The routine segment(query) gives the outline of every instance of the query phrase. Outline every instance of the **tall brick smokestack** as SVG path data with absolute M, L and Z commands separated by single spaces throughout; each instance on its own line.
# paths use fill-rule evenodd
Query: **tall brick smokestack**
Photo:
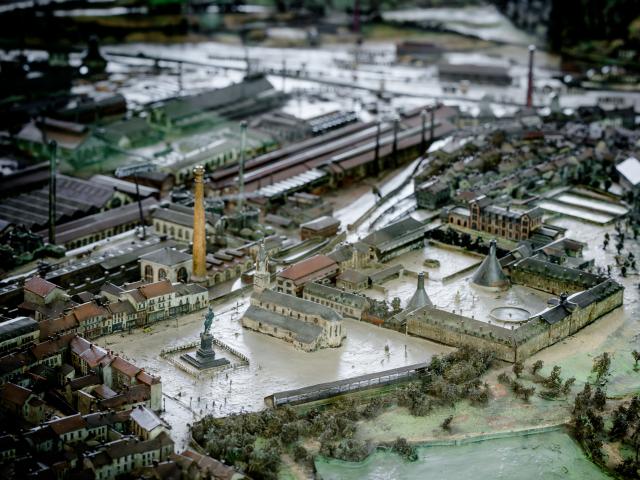
M 193 267 L 192 279 L 195 281 L 202 281 L 206 279 L 206 239 L 205 222 L 204 199 L 204 187 L 203 183 L 204 169 L 201 165 L 194 167 L 194 226 L 192 255 Z
M 536 49 L 534 45 L 529 45 L 529 57 L 528 78 L 527 91 L 526 102 L 526 106 L 530 108 L 533 106 L 533 89 L 534 87 L 533 82 L 534 78 L 533 77 L 534 55 Z

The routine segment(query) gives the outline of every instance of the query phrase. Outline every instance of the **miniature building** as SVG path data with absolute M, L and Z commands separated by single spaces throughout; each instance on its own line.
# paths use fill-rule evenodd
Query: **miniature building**
M 283 217 L 291 219 L 295 224 L 301 224 L 318 218 L 324 216 L 331 216 L 333 213 L 333 208 L 320 197 L 312 194 L 301 192 L 292 194 L 286 198 L 285 203 L 279 210 L 279 214 Z
M 37 424 L 43 420 L 44 416 L 44 402 L 30 390 L 21 386 L 11 383 L 6 383 L 0 387 L 0 408 L 10 415 L 16 415 L 30 423 Z
M 356 242 L 353 244 L 349 243 L 345 243 L 338 246 L 330 253 L 327 256 L 334 260 L 338 264 L 341 271 L 351 268 L 352 269 L 367 268 L 371 261 L 369 249 L 369 246 L 361 242 Z
M 56 285 L 40 277 L 35 276 L 28 280 L 24 285 L 24 300 L 20 305 L 20 310 L 31 316 L 38 321 L 56 316 L 62 313 L 63 310 L 73 304 L 66 293 Z
M 136 312 L 136 326 L 142 326 L 147 324 L 205 308 L 208 304 L 208 293 L 207 289 L 196 284 L 178 284 L 174 285 L 167 279 L 152 283 L 146 283 L 142 281 L 124 285 L 120 287 L 107 283 L 100 292 L 112 302 L 129 302 Z
M 212 90 L 189 96 L 168 100 L 151 106 L 150 123 L 160 129 L 167 132 L 178 130 L 184 130 L 208 124 L 216 120 L 217 116 L 223 116 L 236 117 L 266 110 L 280 104 L 283 98 L 282 94 L 276 91 L 266 77 L 259 75 L 255 75 L 246 78 L 241 82 L 230 85 L 226 87 Z M 211 116 L 214 111 L 215 116 Z
M 510 284 L 509 280 L 502 270 L 501 266 L 496 256 L 496 242 L 493 238 L 490 243 L 490 251 L 472 277 L 471 281 L 474 285 L 491 290 L 504 290 L 509 288 Z
M 457 226 L 468 229 L 481 231 L 514 241 L 525 240 L 534 234 L 536 230 L 542 227 L 542 209 L 535 207 L 526 211 L 518 211 L 492 205 L 490 199 L 484 195 L 470 201 L 468 209 L 461 207 L 456 207 L 448 212 L 448 221 L 450 225 Z
M 615 166 L 620 178 L 620 183 L 623 188 L 629 191 L 636 192 L 639 190 L 640 180 L 640 161 L 634 157 L 630 157 Z
M 424 273 L 420 272 L 418 275 L 417 287 L 415 292 L 407 304 L 405 308 L 405 312 L 410 312 L 416 310 L 425 306 L 433 306 L 431 301 L 426 292 L 424 284 Z
M 424 245 L 424 226 L 421 222 L 409 217 L 371 233 L 360 241 L 369 248 L 369 259 L 378 262 L 385 262 L 409 251 L 422 248 Z
M 336 278 L 336 283 L 337 287 L 349 292 L 356 292 L 369 288 L 369 277 L 361 272 L 351 269 L 346 269 Z
M 328 238 L 336 235 L 340 226 L 340 221 L 329 216 L 324 216 L 300 225 L 300 236 L 302 240 L 304 240 L 315 237 L 319 237 Z
M 502 85 L 506 86 L 511 84 L 512 80 L 507 68 L 503 67 L 483 65 L 461 64 L 440 64 L 438 67 L 438 75 L 441 80 L 455 82 L 468 81 L 472 83 L 476 83 Z
M 360 320 L 363 314 L 367 312 L 369 308 L 369 303 L 365 297 L 346 292 L 340 290 L 329 286 L 316 283 L 309 283 L 304 287 L 303 296 L 304 299 L 327 306 L 339 313 L 344 317 L 350 317 Z
M 132 428 L 131 427 L 132 433 L 140 437 L 144 440 L 152 439 L 158 436 L 162 432 L 167 432 L 166 424 L 151 410 L 143 406 L 139 406 L 131 411 L 129 415 Z
M 441 207 L 450 201 L 451 197 L 451 191 L 449 186 L 445 182 L 438 179 L 434 179 L 423 182 L 416 186 L 415 190 L 416 200 L 418 208 L 433 210 Z
M 167 235 L 172 238 L 178 241 L 189 243 L 193 241 L 194 231 L 194 210 L 193 208 L 174 203 L 170 203 L 152 211 L 151 216 L 154 227 L 157 234 Z M 205 213 L 205 227 L 207 236 L 213 235 L 215 223 L 219 216 L 209 213 Z
M 35 342 L 39 339 L 40 334 L 39 327 L 39 323 L 35 320 L 29 317 L 15 317 L 17 318 L 7 320 L 0 323 L 0 353 L 17 348 L 23 345 Z
M 189 281 L 192 271 L 192 257 L 188 254 L 172 248 L 165 247 L 165 248 L 144 255 L 140 257 L 140 265 L 141 277 L 144 281 L 149 283 L 168 279 L 173 283 L 180 282 L 185 283 Z
M 301 261 L 286 269 L 278 273 L 276 277 L 276 288 L 278 292 L 283 292 L 292 295 L 301 296 L 304 285 L 308 283 L 321 280 L 334 278 L 338 272 L 338 268 L 337 263 L 327 256 L 323 255 L 316 255 L 308 259 Z
M 339 347 L 346 335 L 342 322 L 342 316 L 332 309 L 326 306 L 288 294 L 265 290 L 259 293 L 254 293 L 251 298 L 251 305 L 242 318 L 243 327 L 273 336 L 291 343 L 297 348 L 307 351 L 313 351 L 319 348 L 334 347 Z
M 207 254 L 206 258 L 207 268 L 207 276 L 206 285 L 211 286 L 238 278 L 245 272 L 249 271 L 253 266 L 252 258 L 238 249 L 227 248 L 221 249 L 212 254 Z
M 65 247 L 65 249 L 70 250 L 90 244 L 136 228 L 140 223 L 139 207 L 137 203 L 129 203 L 123 206 L 100 212 L 75 220 L 56 225 L 56 243 Z M 153 198 L 145 198 L 141 203 L 145 222 L 149 219 L 151 210 L 157 206 L 157 201 Z M 48 238 L 48 230 L 44 229 L 36 233 L 44 239 Z
M 400 59 L 405 58 L 419 60 L 432 60 L 443 53 L 444 49 L 440 46 L 432 43 L 412 40 L 406 40 L 398 43 L 396 46 L 396 57 Z

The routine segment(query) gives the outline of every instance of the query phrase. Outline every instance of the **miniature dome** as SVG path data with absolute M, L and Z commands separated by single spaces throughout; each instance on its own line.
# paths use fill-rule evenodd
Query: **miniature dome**
M 408 312 L 413 311 L 425 306 L 433 306 L 433 305 L 425 290 L 424 283 L 424 273 L 420 272 L 418 275 L 418 280 L 417 287 L 416 291 L 409 301 L 406 307 L 405 311 Z
M 509 288 L 510 284 L 509 280 L 502 269 L 496 255 L 496 242 L 493 238 L 490 243 L 490 251 L 472 277 L 472 283 L 477 286 L 487 289 L 494 290 L 505 290 Z

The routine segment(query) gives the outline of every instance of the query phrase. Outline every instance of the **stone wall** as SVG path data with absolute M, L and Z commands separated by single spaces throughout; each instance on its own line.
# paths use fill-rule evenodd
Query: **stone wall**
M 522 361 L 539 351 L 554 344 L 575 333 L 587 325 L 622 305 L 623 301 L 623 287 L 610 288 L 603 291 L 602 286 L 606 281 L 574 296 L 577 300 L 581 295 L 582 305 L 570 311 L 560 320 L 551 324 L 544 320 L 540 314 L 533 317 L 516 331 L 430 307 L 425 307 L 409 314 L 407 318 L 407 333 L 456 347 L 469 346 L 480 349 L 488 349 L 494 351 L 497 358 L 509 362 Z M 557 310 L 565 307 L 556 305 Z

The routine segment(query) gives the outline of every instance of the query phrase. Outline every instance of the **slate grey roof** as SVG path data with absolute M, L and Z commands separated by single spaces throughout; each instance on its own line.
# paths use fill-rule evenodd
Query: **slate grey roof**
M 139 220 L 139 209 L 137 201 L 120 207 L 104 211 L 75 220 L 61 224 L 56 227 L 56 240 L 58 244 L 63 244 L 69 242 L 119 226 L 127 224 Z M 157 206 L 157 201 L 153 198 L 146 198 L 141 201 L 144 216 L 148 219 L 148 214 L 151 208 Z M 37 233 L 45 238 L 48 234 L 48 230 L 43 230 Z
M 303 228 L 316 231 L 321 230 L 335 226 L 339 227 L 340 221 L 330 216 L 323 216 L 302 224 L 301 223 L 300 228 Z
M 400 273 L 404 268 L 401 264 L 396 264 L 385 268 L 373 273 L 369 275 L 369 277 L 372 283 L 376 283 L 381 282 L 392 276 Z
M 174 286 L 178 294 L 181 296 L 189 294 L 195 294 L 207 292 L 208 290 L 204 287 L 195 283 L 183 284 L 175 284 Z
M 350 293 L 328 286 L 316 283 L 309 283 L 304 288 L 305 293 L 330 300 L 337 303 L 361 309 L 365 308 L 369 302 L 362 296 Z
M 433 306 L 431 301 L 426 292 L 424 285 L 424 273 L 420 272 L 418 275 L 417 289 L 407 304 L 405 311 L 412 311 L 416 310 L 425 306 Z
M 192 256 L 174 248 L 166 247 L 143 255 L 139 258 L 152 262 L 167 266 L 174 266 L 187 261 L 191 260 Z
M 106 207 L 114 194 L 113 189 L 98 183 L 58 174 L 56 178 L 56 192 L 57 196 L 56 221 L 62 222 L 82 216 L 93 210 L 100 210 Z M 48 185 L 43 188 L 16 196 L 4 199 L 0 203 L 0 216 L 4 221 L 27 226 L 35 231 L 48 226 Z
M 127 247 L 127 252 L 106 258 L 100 262 L 100 266 L 106 270 L 110 270 L 136 261 L 143 255 L 150 252 L 155 251 L 164 246 L 174 247 L 177 243 L 172 240 L 166 240 L 148 245 Z
M 356 270 L 350 269 L 345 269 L 336 279 L 340 280 L 353 283 L 360 283 L 367 282 L 368 278 L 367 275 Z
M 91 177 L 90 181 L 103 185 L 113 190 L 125 193 L 135 198 L 137 198 L 136 184 L 132 181 L 127 181 L 122 179 L 100 174 L 97 174 Z M 159 191 L 155 188 L 139 184 L 138 187 L 140 197 L 145 198 L 151 196 L 157 196 Z
M 193 209 L 194 208 L 172 203 L 165 207 L 164 206 L 156 209 L 152 212 L 152 218 L 161 220 L 190 228 L 193 228 Z M 205 212 L 205 218 L 210 225 L 213 225 L 219 216 Z
M 163 421 L 151 410 L 141 405 L 131 410 L 130 415 L 131 420 L 135 422 L 143 429 L 149 432 L 158 427 L 164 425 Z
M 190 96 L 168 101 L 161 106 L 167 116 L 171 118 L 178 119 L 203 112 L 204 111 L 218 109 L 247 99 L 251 99 L 259 96 L 271 90 L 274 90 L 272 85 L 266 78 L 261 76 L 245 80 L 241 82 L 217 89 Z
M 482 287 L 494 289 L 505 289 L 509 288 L 510 284 L 509 280 L 502 270 L 496 256 L 496 242 L 493 238 L 490 243 L 490 251 L 472 277 L 472 283 Z
M 364 244 L 370 245 L 379 248 L 385 243 L 403 236 L 410 232 L 423 226 L 422 223 L 408 216 L 407 218 L 391 224 L 370 234 L 361 240 Z
M 539 274 L 543 274 L 549 277 L 559 280 L 569 280 L 578 283 L 587 287 L 593 287 L 605 279 L 599 276 L 582 270 L 564 267 L 557 264 L 529 257 L 521 260 L 516 263 L 513 268 L 528 272 Z
M 330 308 L 295 296 L 278 292 L 267 289 L 259 293 L 254 293 L 254 298 L 260 301 L 284 306 L 298 312 L 305 312 L 311 315 L 316 315 L 328 321 L 342 321 L 342 316 Z
M 353 256 L 353 246 L 349 244 L 339 246 L 333 251 L 326 255 L 338 263 L 349 261 Z
M 253 305 L 245 312 L 244 316 L 254 321 L 271 325 L 271 326 L 283 329 L 294 333 L 297 340 L 303 343 L 311 343 L 317 339 L 322 333 L 322 328 L 316 325 L 282 315 L 254 305 Z
M 38 330 L 38 322 L 30 317 L 17 317 L 0 324 L 0 341 L 3 341 Z

